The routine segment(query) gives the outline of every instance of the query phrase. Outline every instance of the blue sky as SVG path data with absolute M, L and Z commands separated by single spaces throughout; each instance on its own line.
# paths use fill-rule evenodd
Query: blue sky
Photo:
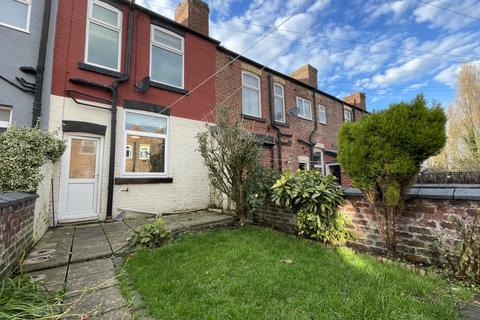
M 457 71 L 460 65 L 465 62 L 480 63 L 480 20 L 470 18 L 429 5 L 429 3 L 480 18 L 480 0 L 404 0 L 398 1 L 359 0 L 205 0 L 210 6 L 210 35 L 221 41 L 223 46 L 240 54 L 273 28 L 289 18 L 285 23 L 244 55 L 286 74 L 309 62 L 319 70 L 318 80 L 319 88 L 341 98 L 355 91 L 364 91 L 367 96 L 367 109 L 372 110 L 383 109 L 392 102 L 411 99 L 418 93 L 423 92 L 429 101 L 438 100 L 445 106 L 454 101 Z M 175 5 L 181 0 L 136 0 L 140 3 L 169 18 L 173 18 Z M 293 41 L 307 30 L 297 42 Z

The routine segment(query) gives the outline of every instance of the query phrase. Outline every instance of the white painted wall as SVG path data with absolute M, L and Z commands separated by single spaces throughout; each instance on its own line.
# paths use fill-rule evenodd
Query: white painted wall
M 208 172 L 197 149 L 196 134 L 206 129 L 203 122 L 171 116 L 170 121 L 168 160 L 168 176 L 173 178 L 173 183 L 164 184 L 124 185 L 116 185 L 114 189 L 113 213 L 114 217 L 123 209 L 161 213 L 194 209 L 206 208 L 210 200 L 210 187 L 208 179 Z M 103 158 L 103 167 L 101 179 L 100 213 L 99 220 L 104 220 L 106 215 L 108 176 L 108 167 L 110 144 L 110 111 L 98 109 L 77 104 L 70 98 L 52 95 L 49 116 L 49 130 L 62 133 L 62 120 L 85 121 L 107 126 L 104 143 Z M 120 106 L 118 110 L 117 141 L 117 151 L 115 169 L 115 177 L 121 177 L 121 158 L 124 154 L 124 136 L 123 131 L 124 109 Z M 59 181 L 61 170 L 61 160 L 53 166 L 52 173 L 54 184 L 55 210 L 58 210 Z M 96 104 L 103 107 L 110 107 L 103 104 Z

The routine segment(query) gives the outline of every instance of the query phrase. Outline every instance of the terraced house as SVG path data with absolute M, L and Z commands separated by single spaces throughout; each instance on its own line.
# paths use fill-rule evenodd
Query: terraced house
M 127 0 L 54 0 L 56 23 L 52 70 L 52 79 L 47 116 L 48 129 L 58 131 L 67 142 L 67 149 L 61 161 L 50 168 L 53 186 L 47 190 L 53 196 L 45 199 L 52 208 L 50 223 L 113 219 L 123 211 L 158 213 L 207 207 L 212 200 L 207 172 L 197 148 L 196 134 L 206 129 L 205 121 L 212 120 L 213 105 L 220 104 L 229 106 L 232 119 L 242 117 L 245 121 L 245 130 L 261 136 L 265 149 L 265 164 L 280 169 L 315 168 L 341 177 L 341 170 L 336 160 L 336 135 L 343 121 L 353 121 L 365 113 L 365 96 L 359 92 L 344 101 L 317 89 L 317 71 L 309 64 L 290 75 L 286 75 L 243 57 L 234 60 L 237 54 L 221 46 L 220 42 L 209 36 L 209 6 L 198 0 L 182 0 L 177 7 L 174 21 Z

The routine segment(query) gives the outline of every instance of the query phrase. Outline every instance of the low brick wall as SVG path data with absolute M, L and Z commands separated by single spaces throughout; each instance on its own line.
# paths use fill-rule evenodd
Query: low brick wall
M 447 246 L 454 246 L 459 240 L 455 228 L 451 221 L 451 217 L 458 217 L 462 222 L 472 221 L 475 214 L 480 208 L 480 186 L 453 186 L 441 187 L 437 185 L 426 185 L 412 188 L 404 211 L 397 221 L 397 241 L 399 253 L 411 261 L 430 264 L 438 262 L 438 254 L 432 246 L 438 238 L 442 238 Z M 351 229 L 356 238 L 346 244 L 356 250 L 372 252 L 378 254 L 385 253 L 385 246 L 377 224 L 377 216 L 374 210 L 358 189 L 349 188 L 344 191 L 346 202 L 341 210 L 349 216 L 353 225 Z M 290 210 L 271 205 L 266 208 L 253 214 L 253 221 L 257 224 L 272 227 L 279 230 L 291 233 L 298 233 L 295 214 Z
M 33 244 L 33 229 L 35 202 L 37 195 L 25 193 L 0 193 L 0 278 L 7 276 L 12 271 L 16 268 L 23 254 L 30 249 Z

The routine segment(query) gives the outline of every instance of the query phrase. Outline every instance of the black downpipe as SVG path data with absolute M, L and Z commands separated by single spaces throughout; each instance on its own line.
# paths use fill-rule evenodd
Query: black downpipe
M 277 132 L 277 139 L 276 139 L 278 158 L 278 166 L 279 172 L 282 172 L 282 148 L 281 135 L 282 137 L 281 129 L 277 126 L 275 124 L 275 112 L 273 90 L 273 79 L 271 74 L 269 74 L 268 77 L 268 84 L 270 107 L 270 120 L 272 128 L 274 128 Z M 274 147 L 272 145 L 272 165 L 274 162 L 274 150 L 273 152 Z
M 313 97 L 313 108 L 314 124 L 314 128 L 309 135 L 310 153 L 310 161 L 313 162 L 314 156 L 314 151 L 313 136 L 316 131 L 317 131 L 318 127 L 317 110 L 316 99 L 316 95 L 315 90 L 312 95 Z
M 110 141 L 110 150 L 109 163 L 108 180 L 107 203 L 107 209 L 106 220 L 111 222 L 113 210 L 113 198 L 114 184 L 115 164 L 116 142 L 117 112 L 118 88 L 121 84 L 129 80 L 130 76 L 131 57 L 132 39 L 133 32 L 134 0 L 132 0 L 130 4 L 128 16 L 127 43 L 126 51 L 125 72 L 121 77 L 115 80 L 112 84 L 112 93 L 111 116 Z
M 36 71 L 35 84 L 35 91 L 33 104 L 32 117 L 32 127 L 36 126 L 41 116 L 43 87 L 45 65 L 47 46 L 49 30 L 51 7 L 51 0 L 45 0 L 44 4 L 44 8 L 42 26 L 40 39 L 39 52 L 37 63 Z

